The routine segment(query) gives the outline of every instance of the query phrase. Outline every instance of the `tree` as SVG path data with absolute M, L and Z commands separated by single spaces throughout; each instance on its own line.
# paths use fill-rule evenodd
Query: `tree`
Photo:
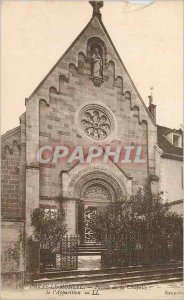
M 181 254 L 182 242 L 182 217 L 179 215 L 171 211 L 168 203 L 164 203 L 160 195 L 161 194 L 154 194 L 149 190 L 143 190 L 139 189 L 136 194 L 128 197 L 127 196 L 122 200 L 111 203 L 103 213 L 97 215 L 95 224 L 93 228 L 99 240 L 106 240 L 106 245 L 113 252 L 112 248 L 115 248 L 115 245 L 122 249 L 125 247 L 125 240 L 128 248 L 134 250 L 138 248 L 144 250 L 149 255 L 155 255 L 156 251 L 158 256 L 160 255 L 160 261 L 162 255 L 169 256 L 169 245 L 176 247 L 176 242 L 177 240 Z
M 47 243 L 48 244 L 49 242 L 49 247 L 53 249 L 57 247 L 58 244 L 66 233 L 67 231 L 65 221 L 64 223 L 65 218 L 65 214 L 63 208 L 57 209 L 50 209 L 36 208 L 32 211 L 31 216 L 31 224 L 34 228 L 34 235 L 37 240 L 43 245 Z
M 123 200 L 114 202 L 109 205 L 103 214 L 102 213 L 97 215 L 96 222 L 94 226 L 94 229 L 99 237 L 104 233 L 110 233 L 115 234 L 125 232 L 139 232 L 148 234 L 149 233 L 161 234 L 165 232 L 170 233 L 175 231 L 182 230 L 182 217 L 174 212 L 171 212 L 168 203 L 164 203 L 160 195 L 161 194 L 154 194 L 147 190 L 143 190 L 139 189 L 136 194 L 129 197 L 125 196 Z

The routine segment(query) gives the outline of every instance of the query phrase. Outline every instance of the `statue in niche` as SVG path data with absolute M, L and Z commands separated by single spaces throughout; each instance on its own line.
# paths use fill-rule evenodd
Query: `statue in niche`
M 95 48 L 94 51 L 93 55 L 91 57 L 91 79 L 93 79 L 94 84 L 98 86 L 100 86 L 102 82 L 102 59 L 98 48 Z

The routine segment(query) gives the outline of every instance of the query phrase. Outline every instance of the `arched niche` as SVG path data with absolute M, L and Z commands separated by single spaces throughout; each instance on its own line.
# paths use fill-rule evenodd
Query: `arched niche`
M 46 129 L 46 123 L 47 121 L 46 116 L 48 109 L 49 105 L 45 99 L 40 99 L 39 102 L 39 132 L 44 132 Z M 51 93 L 50 89 L 55 89 L 55 87 L 50 87 L 49 92 Z M 54 92 L 53 90 L 52 92 Z
M 41 100 L 40 98 L 39 103 L 40 108 L 41 106 L 43 107 L 46 106 L 44 107 L 49 107 L 49 105 L 47 101 L 48 100 L 42 99 Z M 51 89 L 50 87 L 49 91 L 50 93 L 50 89 Z M 55 89 L 56 88 L 52 87 L 53 88 Z M 56 90 L 56 91 L 57 91 L 58 90 Z
M 115 80 L 115 87 L 119 90 L 120 94 L 124 95 L 123 94 L 123 78 L 120 76 L 118 76 Z
M 5 147 L 5 154 L 7 155 L 11 155 L 12 153 L 12 152 L 9 146 L 7 144 Z
M 65 88 L 67 83 L 68 83 L 68 78 L 64 75 L 60 75 L 59 78 L 59 92 L 60 92 Z
M 125 99 L 127 100 L 131 100 L 131 93 L 128 91 L 126 91 L 125 94 Z
M 102 77 L 103 75 L 104 66 L 106 65 L 106 57 L 107 49 L 105 44 L 103 40 L 102 40 L 98 37 L 93 37 L 89 39 L 88 38 L 87 45 L 87 57 L 90 62 L 91 60 L 91 58 L 94 53 L 95 53 L 95 49 L 98 49 L 98 52 L 101 58 L 102 62 Z M 92 74 L 92 68 L 91 70 L 91 76 Z
M 110 81 L 113 83 L 114 83 L 115 77 L 115 66 L 114 61 L 109 61 L 108 66 L 108 73 L 110 77 Z
M 145 131 L 145 135 L 147 136 L 148 139 L 148 122 L 146 120 L 142 120 L 140 123 L 143 127 Z
M 18 143 L 17 140 L 13 140 L 13 152 L 20 152 L 18 151 L 22 148 L 21 147 Z
M 57 94 L 57 89 L 53 86 L 52 85 L 49 89 L 49 93 L 52 93 Z
M 134 117 L 138 117 L 139 119 L 139 107 L 136 105 L 132 108 L 133 114 Z
M 70 63 L 68 68 L 69 70 L 69 78 L 70 80 L 73 75 L 74 77 L 77 72 L 77 68 L 74 63 Z
M 78 55 L 78 67 L 80 68 L 84 66 L 85 60 L 86 60 L 85 55 L 83 52 L 79 52 Z

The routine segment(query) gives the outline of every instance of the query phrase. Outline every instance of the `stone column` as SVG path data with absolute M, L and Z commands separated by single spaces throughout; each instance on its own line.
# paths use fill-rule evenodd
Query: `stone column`
M 149 177 L 149 185 L 152 193 L 157 194 L 158 192 L 158 180 L 159 180 L 158 176 L 154 174 L 150 174 Z
M 26 214 L 26 238 L 30 237 L 33 233 L 33 229 L 31 226 L 31 211 L 35 208 L 39 207 L 39 164 L 36 159 L 36 154 L 39 148 L 39 102 L 36 97 L 26 101 L 26 206 L 25 210 Z
M 33 235 L 33 229 L 34 229 L 31 225 L 31 213 L 34 208 L 38 208 L 39 206 L 39 168 L 27 166 L 26 171 L 26 236 L 27 238 Z
M 67 233 L 68 235 L 72 235 L 76 234 L 76 203 L 76 199 L 66 198 L 64 198 L 62 204 L 65 211 L 65 218 L 67 226 Z

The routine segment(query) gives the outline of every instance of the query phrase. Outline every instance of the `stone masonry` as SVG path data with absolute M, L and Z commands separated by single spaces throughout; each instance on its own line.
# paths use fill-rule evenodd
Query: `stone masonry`
M 155 192 L 157 192 L 157 177 L 155 173 L 155 146 L 157 142 L 157 127 L 154 119 L 145 105 L 120 58 L 98 14 L 95 14 L 85 28 L 35 90 L 30 97 L 26 99 L 26 111 L 20 118 L 20 126 L 10 131 L 2 137 L 2 213 L 5 223 L 17 224 L 17 239 L 26 240 L 34 234 L 30 224 L 30 215 L 32 210 L 37 207 L 48 208 L 59 208 L 62 204 L 66 212 L 66 220 L 69 234 L 77 234 L 77 204 L 84 196 L 86 190 L 93 191 L 95 186 L 100 187 L 99 192 L 105 197 L 119 198 L 124 194 L 133 194 L 141 187 L 146 187 L 149 183 Z M 146 163 L 142 165 L 117 165 L 110 161 L 105 165 L 98 160 L 89 165 L 70 164 L 61 159 L 57 164 L 50 163 L 46 165 L 40 165 L 36 159 L 36 154 L 39 148 L 44 145 L 66 145 L 72 147 L 78 145 L 86 147 L 99 144 L 103 146 L 107 145 L 142 145 L 145 153 Z M 105 140 L 97 141 L 93 140 L 82 131 L 80 120 L 81 111 L 87 106 L 98 107 L 108 113 L 113 121 L 113 129 L 110 137 Z M 95 85 L 91 75 L 91 52 L 94 47 L 99 47 L 103 66 L 103 77 Z M 7 234 L 10 227 L 4 227 Z

